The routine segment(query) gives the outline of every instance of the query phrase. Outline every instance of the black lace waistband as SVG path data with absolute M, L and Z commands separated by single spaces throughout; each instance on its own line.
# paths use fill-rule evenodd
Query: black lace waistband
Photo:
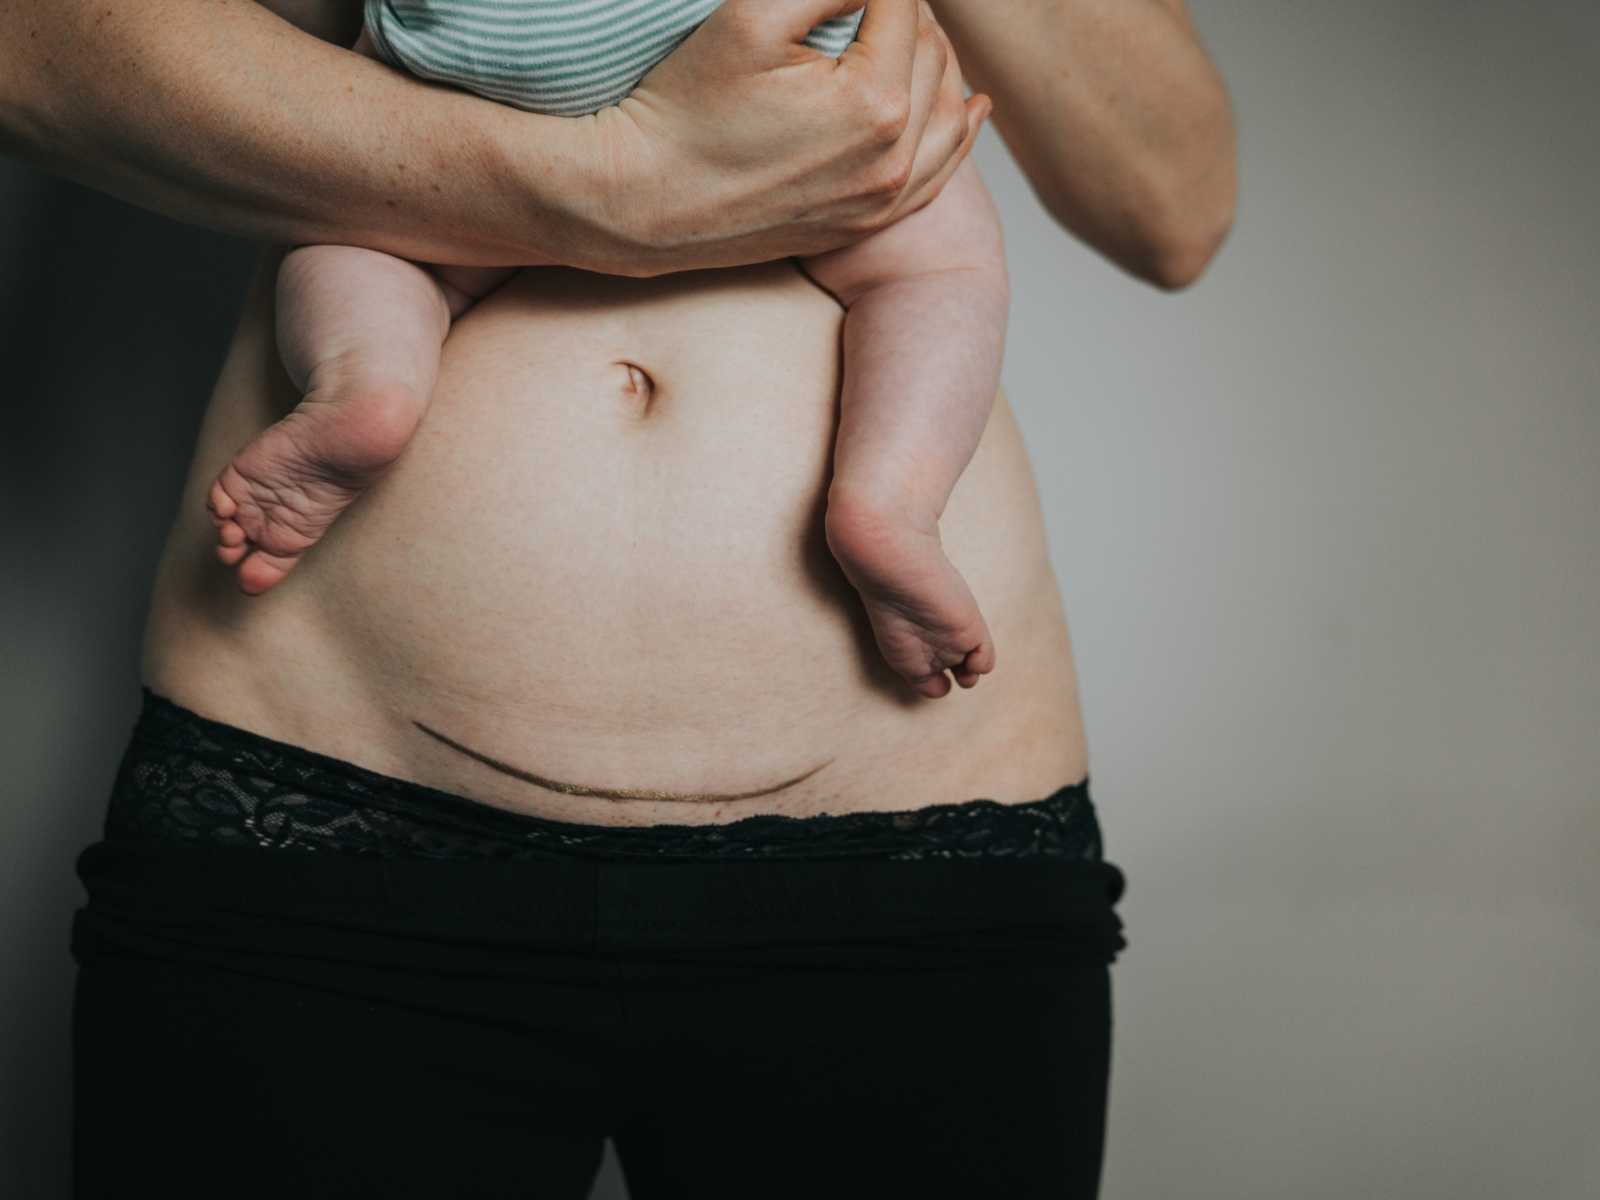
M 1009 805 L 984 798 L 905 811 L 789 816 L 759 815 L 715 825 L 600 826 L 558 821 L 503 810 L 424 785 L 388 776 L 206 718 L 145 689 L 143 707 L 116 778 L 104 826 L 106 840 L 152 840 L 395 857 L 528 860 L 585 857 L 616 859 L 807 859 L 864 857 L 893 859 L 1040 858 L 1098 861 L 1102 858 L 1101 834 L 1086 778 L 1041 800 Z

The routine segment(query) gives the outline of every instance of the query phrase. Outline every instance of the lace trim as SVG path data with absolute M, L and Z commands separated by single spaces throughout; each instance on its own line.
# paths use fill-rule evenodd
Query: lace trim
M 381 774 L 206 718 L 144 688 L 144 704 L 114 784 L 104 828 L 105 839 L 145 839 L 307 851 L 455 859 L 546 859 L 577 856 L 660 859 L 959 858 L 1053 858 L 1100 861 L 1103 845 L 1086 778 L 1037 801 L 1009 805 L 986 799 L 900 811 L 799 816 L 759 815 L 720 825 L 599 826 L 555 821 L 499 809 L 456 795 Z

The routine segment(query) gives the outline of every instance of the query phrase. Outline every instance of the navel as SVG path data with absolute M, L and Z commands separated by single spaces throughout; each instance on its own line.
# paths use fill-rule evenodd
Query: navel
M 652 376 L 639 365 L 625 360 L 620 360 L 615 364 L 624 369 L 625 375 L 623 390 L 624 396 L 638 416 L 649 416 L 656 394 L 656 385 Z

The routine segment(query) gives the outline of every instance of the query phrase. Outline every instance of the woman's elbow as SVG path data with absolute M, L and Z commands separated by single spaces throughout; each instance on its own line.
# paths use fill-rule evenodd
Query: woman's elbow
M 1231 233 L 1234 217 L 1234 186 L 1230 167 L 1224 179 L 1205 186 L 1192 181 L 1148 183 L 1131 196 L 1126 189 L 1119 203 L 1088 207 L 1076 188 L 1036 188 L 1040 201 L 1061 228 L 1085 241 L 1113 263 L 1140 280 L 1164 291 L 1175 292 L 1189 287 L 1203 275 Z
M 1225 210 L 1208 214 L 1205 221 L 1189 217 L 1151 235 L 1146 259 L 1147 268 L 1143 275 L 1152 285 L 1173 293 L 1187 288 L 1199 279 L 1217 255 L 1232 229 L 1234 208 L 1230 203 Z
M 1131 162 L 1088 201 L 1080 181 L 1061 179 L 1037 190 L 1042 201 L 1060 226 L 1082 238 L 1127 272 L 1161 290 L 1173 292 L 1189 287 L 1202 276 L 1229 237 L 1234 223 L 1237 193 L 1237 169 L 1231 121 L 1208 135 L 1188 139 L 1182 154 L 1144 155 L 1142 161 Z
M 1190 286 L 1201 277 L 1224 245 L 1234 224 L 1237 194 L 1236 166 L 1230 137 L 1210 155 L 1150 172 L 1142 201 L 1133 207 L 1134 239 L 1140 266 L 1129 266 L 1143 279 L 1162 290 L 1175 292 Z
M 1237 131 L 1233 105 L 1221 78 L 1214 68 L 1209 71 L 1209 82 L 1183 106 L 1188 118 L 1160 140 L 1161 152 L 1147 154 L 1143 170 L 1134 172 L 1145 180 L 1140 209 L 1148 249 L 1148 281 L 1166 291 L 1183 290 L 1200 278 L 1227 240 L 1234 222 L 1237 199 Z

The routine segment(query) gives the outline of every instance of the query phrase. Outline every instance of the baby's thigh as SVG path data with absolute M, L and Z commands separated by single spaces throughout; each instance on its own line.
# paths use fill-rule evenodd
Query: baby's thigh
M 334 355 L 343 355 L 373 346 L 441 342 L 448 328 L 451 313 L 442 289 L 428 268 L 381 252 L 353 246 L 322 245 L 300 247 L 287 254 L 279 269 L 276 298 L 279 342 L 292 375 L 302 366 L 309 368 Z
M 433 265 L 429 269 L 442 288 L 449 304 L 452 318 L 459 316 L 467 307 L 486 296 L 514 275 L 518 268 Z
M 979 269 L 992 272 L 1003 269 L 1004 256 L 997 211 L 970 157 L 960 166 L 942 191 L 924 207 L 854 244 L 802 260 L 806 270 L 831 290 L 857 293 L 911 276 L 955 269 Z

